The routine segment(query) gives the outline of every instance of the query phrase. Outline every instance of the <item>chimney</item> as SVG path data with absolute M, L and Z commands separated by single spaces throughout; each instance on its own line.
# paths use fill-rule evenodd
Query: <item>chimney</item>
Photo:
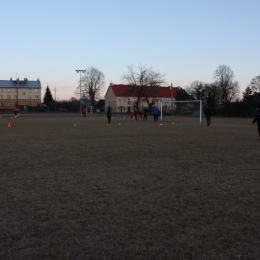
M 39 81 L 39 78 L 37 78 L 37 81 Z
M 12 78 L 10 78 L 10 81 L 12 81 Z
M 26 84 L 28 84 L 28 79 L 26 77 L 25 82 L 26 80 Z
M 110 84 L 111 88 L 113 85 L 112 81 Z

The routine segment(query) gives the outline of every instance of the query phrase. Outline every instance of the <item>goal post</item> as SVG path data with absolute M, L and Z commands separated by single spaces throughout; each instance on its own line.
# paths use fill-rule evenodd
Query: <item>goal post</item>
M 202 108 L 203 110 L 203 104 L 202 100 L 193 100 L 173 101 L 164 101 L 160 100 L 160 118 L 162 122 L 164 112 L 165 114 L 174 115 L 172 114 L 183 116 L 192 116 L 199 117 L 199 121 L 201 124 L 202 120 L 202 117 L 203 113 Z

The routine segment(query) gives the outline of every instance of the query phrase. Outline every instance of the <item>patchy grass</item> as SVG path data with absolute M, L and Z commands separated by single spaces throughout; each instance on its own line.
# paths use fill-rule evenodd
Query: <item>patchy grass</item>
M 260 199 L 259 184 L 260 172 L 259 145 L 256 126 L 251 126 L 251 119 L 225 118 L 213 118 L 211 128 L 206 127 L 206 123 L 198 124 L 198 118 L 169 118 L 161 124 L 153 124 L 151 116 L 146 123 L 114 115 L 111 124 L 107 124 L 106 116 L 89 115 L 85 118 L 74 115 L 27 117 L 23 115 L 20 119 L 12 120 L 10 116 L 0 118 L 1 142 L 0 181 L 0 259 L 209 259 L 235 259 L 234 255 L 241 255 L 241 259 L 258 259 L 260 255 Z M 12 128 L 6 127 L 9 121 Z

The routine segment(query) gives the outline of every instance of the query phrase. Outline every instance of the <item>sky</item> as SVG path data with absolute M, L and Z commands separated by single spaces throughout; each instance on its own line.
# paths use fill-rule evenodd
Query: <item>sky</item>
M 75 91 L 79 83 L 80 75 L 74 70 L 81 69 L 86 69 L 93 66 L 105 74 L 105 85 L 100 94 L 101 99 L 105 94 L 110 82 L 117 84 L 124 83 L 121 76 L 127 72 L 127 66 L 145 66 L 165 75 L 166 83 L 184 88 L 194 81 L 199 81 L 210 83 L 214 81 L 213 75 L 218 66 L 223 65 L 229 66 L 234 73 L 234 79 L 239 81 L 241 94 L 252 79 L 260 74 L 260 67 L 258 63 L 260 59 L 260 35 L 259 31 L 260 21 L 260 0 L 127 0 L 0 0 L 0 80 L 6 80 L 18 77 L 42 81 L 42 98 L 48 85 L 53 95 L 56 88 L 56 100 L 67 100 L 76 96 Z

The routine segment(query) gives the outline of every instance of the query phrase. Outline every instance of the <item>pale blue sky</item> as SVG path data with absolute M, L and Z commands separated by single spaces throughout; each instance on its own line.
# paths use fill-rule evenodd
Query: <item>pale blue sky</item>
M 185 87 L 193 81 L 213 82 L 213 74 L 219 65 L 227 65 L 232 69 L 235 75 L 235 79 L 239 81 L 242 93 L 253 77 L 260 75 L 260 67 L 258 63 L 260 59 L 260 36 L 259 32 L 260 20 L 260 0 L 254 0 L 124 0 L 92 0 L 0 0 L 0 40 L 1 54 L 0 79 L 16 78 L 16 72 L 21 79 L 27 77 L 30 81 L 39 78 L 42 84 L 42 97 L 48 84 L 53 94 L 56 86 L 56 97 L 60 99 L 68 99 L 73 96 L 79 80 L 79 75 L 74 70 L 83 69 L 93 66 L 102 71 L 106 78 L 106 85 L 103 91 L 103 96 L 111 80 L 115 84 L 122 83 L 121 77 L 127 70 L 128 65 L 153 67 L 154 70 L 166 74 L 167 83 L 176 86 Z

